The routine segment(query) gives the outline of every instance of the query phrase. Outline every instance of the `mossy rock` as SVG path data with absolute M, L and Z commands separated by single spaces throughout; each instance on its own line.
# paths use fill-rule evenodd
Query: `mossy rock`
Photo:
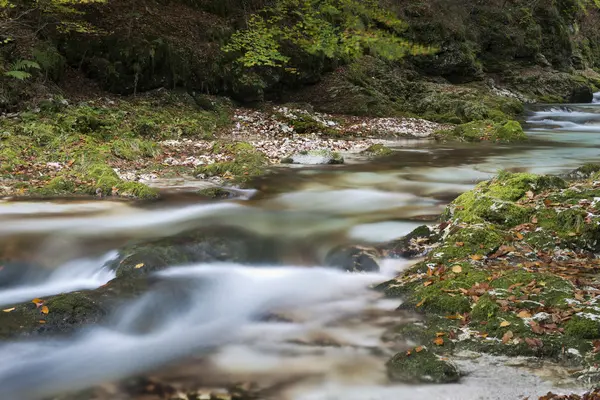
M 456 366 L 449 362 L 441 359 L 430 351 L 426 349 L 420 352 L 411 352 L 409 356 L 406 352 L 398 353 L 390 360 L 386 364 L 389 379 L 393 382 L 412 383 L 448 383 L 457 382 L 460 378 L 460 373 Z
M 281 160 L 281 163 L 286 164 L 322 165 L 344 164 L 344 159 L 340 153 L 325 149 L 319 149 L 317 150 L 310 150 L 291 155 Z
M 506 143 L 511 142 L 517 142 L 526 140 L 527 138 L 519 122 L 515 121 L 495 122 L 492 120 L 478 120 L 459 125 L 452 129 L 437 132 L 435 136 L 438 140 L 456 140 L 468 142 L 478 142 L 483 141 L 502 142 Z
M 418 281 L 406 284 L 402 288 L 395 292 L 389 288 L 387 292 L 391 294 L 404 292 L 404 301 L 401 307 L 403 309 L 412 310 L 439 315 L 452 315 L 465 313 L 471 311 L 471 303 L 468 297 L 454 294 L 464 288 L 467 290 L 479 283 L 486 282 L 490 274 L 482 269 L 475 268 L 466 262 L 450 264 L 450 268 L 460 265 L 460 273 L 449 272 L 443 281 L 436 278 L 426 281 Z M 428 267 L 424 264 L 420 264 L 412 268 L 427 269 Z
M 258 262 L 269 262 L 274 260 L 274 253 L 270 243 L 258 239 L 249 233 L 237 230 L 224 229 L 220 230 L 216 229 L 209 233 L 199 231 L 189 232 L 169 238 L 147 243 L 129 246 L 120 250 L 120 256 L 109 265 L 116 273 L 117 277 L 145 276 L 172 266 L 178 266 L 198 263 L 219 262 L 253 263 Z
M 373 144 L 366 149 L 361 152 L 361 153 L 370 157 L 383 157 L 388 156 L 394 153 L 394 151 L 388 147 L 382 144 Z
M 210 177 L 215 176 L 228 177 L 232 178 L 235 182 L 244 183 L 252 179 L 265 173 L 268 161 L 264 154 L 254 148 L 251 144 L 244 142 L 227 143 L 221 142 L 217 142 L 213 147 L 213 153 L 224 153 L 229 154 L 233 157 L 232 161 L 219 162 L 200 166 L 193 172 L 197 176 L 206 176 Z
M 491 224 L 481 224 L 479 225 L 473 224 L 462 228 L 458 228 L 456 232 L 446 237 L 442 245 L 434 250 L 430 253 L 431 259 L 438 262 L 462 258 L 474 255 L 479 255 L 484 256 L 494 251 L 505 242 L 504 233 Z

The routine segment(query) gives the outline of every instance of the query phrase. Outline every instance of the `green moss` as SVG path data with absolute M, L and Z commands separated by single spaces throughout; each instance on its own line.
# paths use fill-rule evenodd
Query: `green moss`
M 461 195 L 448 206 L 443 215 L 447 219 L 451 218 L 466 223 L 480 223 L 485 221 L 507 227 L 511 227 L 526 222 L 533 211 L 525 207 L 515 204 L 514 202 L 506 201 L 489 196 L 476 189 Z
M 49 182 L 41 188 L 34 190 L 34 194 L 53 196 L 66 194 L 70 193 L 74 193 L 77 189 L 75 183 L 71 180 L 63 176 L 59 176 L 54 178 Z
M 158 147 L 155 142 L 131 138 L 133 139 L 121 139 L 111 142 L 111 150 L 114 155 L 119 158 L 131 161 L 133 161 L 143 157 L 155 157 L 158 153 Z
M 431 254 L 431 259 L 437 262 L 462 258 L 477 254 L 484 255 L 491 253 L 501 245 L 504 241 L 504 234 L 492 225 L 486 224 L 481 225 L 471 225 L 467 227 L 461 228 L 456 232 L 446 237 L 442 246 L 434 250 Z
M 514 142 L 526 140 L 527 138 L 519 122 L 510 120 L 509 121 L 495 122 L 492 120 L 476 120 L 471 122 L 459 125 L 450 130 L 440 131 L 436 133 L 436 138 L 440 140 L 456 140 L 470 142 L 488 141 L 499 142 Z
M 233 160 L 200 166 L 195 171 L 195 175 L 220 176 L 225 176 L 230 175 L 235 181 L 243 183 L 252 178 L 264 174 L 268 161 L 264 154 L 257 150 L 251 145 L 245 142 L 227 143 L 218 142 L 214 145 L 213 152 L 220 152 L 231 153 Z
M 530 300 L 539 302 L 543 304 L 547 307 L 565 307 L 567 299 L 572 299 L 574 296 L 574 286 L 569 282 L 556 275 L 545 273 L 533 273 L 520 270 L 513 270 L 502 275 L 502 276 L 490 282 L 491 288 L 506 290 L 513 285 L 517 285 L 512 289 L 512 293 L 518 297 L 524 294 L 527 294 Z M 535 281 L 538 287 L 543 290 L 538 294 L 527 293 L 522 288 Z
M 521 199 L 529 190 L 536 194 L 548 189 L 562 189 L 567 187 L 567 183 L 561 178 L 554 176 L 538 175 L 527 173 L 512 173 L 505 171 L 501 171 L 497 177 L 487 184 L 486 193 L 493 197 L 503 200 L 510 201 L 515 201 Z
M 565 334 L 569 336 L 581 339 L 596 339 L 600 338 L 600 322 L 581 317 L 574 317 L 565 324 Z
M 487 272 L 472 267 L 467 263 L 459 263 L 462 270 L 460 273 L 451 273 L 446 276 L 444 280 L 438 280 L 436 277 L 431 284 L 425 285 L 425 282 L 417 282 L 406 287 L 411 292 L 401 307 L 420 310 L 429 313 L 444 315 L 449 315 L 459 313 L 464 313 L 470 311 L 471 305 L 469 298 L 459 293 L 459 289 L 469 289 L 476 284 L 485 282 L 489 276 Z
M 389 379 L 394 382 L 398 382 L 413 383 L 418 382 L 441 383 L 447 383 L 459 381 L 460 375 L 458 369 L 452 364 L 439 358 L 439 357 L 427 350 L 419 352 L 413 352 L 409 355 L 405 352 L 396 354 L 386 365 Z
M 386 146 L 381 144 L 373 144 L 362 152 L 362 153 L 372 157 L 384 157 L 393 154 L 393 150 Z
M 116 187 L 120 196 L 131 197 L 142 199 L 153 199 L 159 196 L 157 189 L 149 187 L 148 186 L 138 182 L 124 182 L 120 181 L 122 182 L 117 183 Z

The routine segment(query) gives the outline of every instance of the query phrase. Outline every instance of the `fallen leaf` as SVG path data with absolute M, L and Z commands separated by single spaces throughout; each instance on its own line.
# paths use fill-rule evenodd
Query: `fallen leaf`
M 552 204 L 552 201 L 548 199 L 544 199 L 544 201 L 543 201 L 545 206 L 548 207 Z
M 451 272 L 457 273 L 461 273 L 462 271 L 462 267 L 460 265 L 457 265 L 453 266 L 451 270 L 453 271 Z
M 502 321 L 500 325 L 500 327 L 506 327 L 511 325 L 512 324 L 508 321 Z
M 42 306 L 41 309 L 41 313 L 46 314 L 50 313 L 49 312 L 49 310 L 48 306 Z
M 503 335 L 502 339 L 502 343 L 506 344 L 507 343 L 511 340 L 514 336 L 513 332 L 509 330 Z
M 406 353 L 406 356 L 410 356 L 412 353 L 409 349 Z
M 423 305 L 425 303 L 426 299 L 425 298 L 423 299 L 417 304 L 416 305 L 415 307 L 419 307 Z
M 417 353 L 418 353 L 424 350 L 424 347 L 422 346 L 418 346 L 420 347 L 416 347 L 415 350 Z
M 531 220 L 531 221 L 533 224 L 537 224 L 538 222 L 538 221 L 537 217 L 534 216 Z
M 41 324 L 45 324 L 47 322 L 44 320 L 39 320 L 40 325 Z
M 534 194 L 532 191 L 528 191 L 527 190 L 526 195 L 529 199 L 533 199 L 535 195 Z
M 36 298 L 32 300 L 32 303 L 36 304 L 37 309 L 38 308 L 43 305 L 45 301 L 41 299 L 37 298 Z
M 518 240 L 522 240 L 524 237 L 521 233 L 517 232 L 516 233 L 515 235 Z
M 144 263 L 139 263 L 138 265 L 137 263 L 134 267 L 135 269 L 139 269 L 143 267 L 144 267 Z
M 17 308 L 13 307 L 12 308 L 4 309 L 1 311 L 8 313 L 13 311 Z
M 434 338 L 433 343 L 439 346 L 441 346 L 445 343 L 444 342 L 443 338 L 439 337 L 435 339 Z
M 520 312 L 516 315 L 520 318 L 531 318 L 531 313 L 526 310 L 524 310 Z
M 446 333 L 444 332 L 437 332 L 436 335 L 436 337 L 441 337 L 446 335 Z
M 483 256 L 478 254 L 473 254 L 475 255 L 471 255 L 470 258 L 475 261 L 477 261 L 483 259 Z
M 458 247 L 464 247 L 464 242 L 457 242 L 454 244 Z

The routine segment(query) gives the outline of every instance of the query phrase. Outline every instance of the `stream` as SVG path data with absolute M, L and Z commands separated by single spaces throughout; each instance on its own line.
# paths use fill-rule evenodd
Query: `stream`
M 88 327 L 51 339 L 35 336 L 0 344 L 0 398 L 4 400 L 42 400 L 93 387 L 102 387 L 106 396 L 77 398 L 122 399 L 111 391 L 111 382 L 139 375 L 159 377 L 182 387 L 210 387 L 250 381 L 277 388 L 271 398 L 296 400 L 321 399 L 508 399 L 535 398 L 550 391 L 582 391 L 559 367 L 470 354 L 459 354 L 454 360 L 466 374 L 459 383 L 446 385 L 389 385 L 383 364 L 396 352 L 410 348 L 410 341 L 383 342 L 382 333 L 401 319 L 415 317 L 397 312 L 398 302 L 381 298 L 368 287 L 391 278 L 416 261 L 400 259 L 382 260 L 380 272 L 353 274 L 322 266 L 327 253 L 337 245 L 376 245 L 404 236 L 418 226 L 433 221 L 453 198 L 501 170 L 554 174 L 564 174 L 588 162 L 600 162 L 600 93 L 593 104 L 533 105 L 524 124 L 531 140 L 520 145 L 440 144 L 420 139 L 394 142 L 394 155 L 380 160 L 367 160 L 356 154 L 347 155 L 346 164 L 338 166 L 275 167 L 273 173 L 259 179 L 256 191 L 243 191 L 231 199 L 211 201 L 177 193 L 157 202 L 141 203 L 90 200 L 22 201 L 0 200 L 0 244 L 24 264 L 18 275 L 0 279 L 0 308 L 54 294 L 98 288 L 116 277 L 110 263 L 119 257 L 119 249 L 133 242 L 145 243 L 190 232 L 242 232 L 266 249 L 250 262 L 208 262 L 191 265 L 175 265 L 155 274 L 149 291 L 113 311 L 100 326 Z

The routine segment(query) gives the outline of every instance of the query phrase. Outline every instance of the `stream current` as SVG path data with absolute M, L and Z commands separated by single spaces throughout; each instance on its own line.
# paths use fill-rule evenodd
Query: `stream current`
M 394 155 L 374 162 L 350 154 L 343 166 L 288 168 L 274 168 L 274 173 L 260 179 L 256 191 L 244 191 L 233 199 L 208 201 L 185 195 L 166 196 L 164 200 L 150 204 L 92 200 L 22 201 L 0 200 L 0 242 L 14 250 L 14 257 L 34 266 L 16 280 L 0 283 L 0 308 L 54 294 L 98 288 L 116 276 L 108 266 L 125 244 L 168 238 L 189 231 L 243 231 L 276 249 L 268 261 L 249 264 L 211 263 L 170 267 L 154 275 L 155 284 L 143 295 L 114 310 L 103 324 L 51 339 L 38 336 L 0 344 L 0 400 L 54 399 L 62 394 L 102 386 L 107 394 L 84 398 L 126 399 L 110 392 L 110 382 L 150 373 L 183 387 L 217 386 L 239 381 L 252 381 L 277 388 L 274 399 L 514 399 L 580 387 L 548 377 L 548 370 L 510 366 L 501 358 L 467 356 L 453 360 L 468 374 L 456 385 L 389 385 L 383 363 L 392 355 L 413 345 L 409 341 L 382 342 L 381 333 L 402 318 L 412 318 L 394 311 L 399 302 L 382 299 L 368 287 L 389 279 L 415 261 L 397 259 L 383 260 L 379 273 L 351 274 L 321 266 L 328 251 L 339 244 L 378 244 L 403 236 L 424 222 L 433 221 L 451 199 L 503 169 L 562 175 L 587 162 L 600 162 L 600 95 L 595 95 L 595 103 L 552 106 L 536 105 L 526 118 L 528 143 L 505 145 L 440 145 L 427 140 L 409 140 L 393 143 Z

